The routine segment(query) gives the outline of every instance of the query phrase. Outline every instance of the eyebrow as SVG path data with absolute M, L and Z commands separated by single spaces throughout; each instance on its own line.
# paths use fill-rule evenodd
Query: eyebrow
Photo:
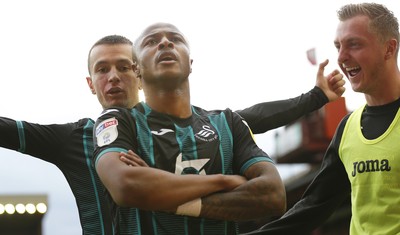
M 101 60 L 93 64 L 93 68 L 95 68 L 102 65 L 107 64 L 111 63 L 110 62 L 106 60 Z M 132 65 L 133 63 L 133 61 L 131 61 L 128 59 L 118 59 L 116 62 L 117 64 L 122 63 L 128 63 Z
M 155 37 L 160 34 L 163 34 L 175 36 L 177 35 L 183 38 L 185 41 L 186 43 L 186 38 L 184 37 L 182 33 L 173 31 L 164 32 L 164 31 L 162 32 L 156 32 L 144 35 L 142 38 L 141 43 L 142 45 L 143 41 L 144 41 L 149 38 Z

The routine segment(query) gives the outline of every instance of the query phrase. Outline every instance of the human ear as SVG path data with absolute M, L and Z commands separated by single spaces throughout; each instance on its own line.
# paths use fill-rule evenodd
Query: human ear
M 398 43 L 396 39 L 392 39 L 388 41 L 386 50 L 385 57 L 386 60 L 394 56 L 396 52 L 398 49 Z
M 142 79 L 138 79 L 138 88 L 139 90 L 143 90 L 142 81 Z
M 91 77 L 86 77 L 87 83 L 90 89 L 92 94 L 96 94 L 96 91 L 95 91 Z
M 140 65 L 137 64 L 137 62 L 134 62 L 132 66 L 133 70 L 138 78 L 140 79 L 141 77 L 140 69 Z

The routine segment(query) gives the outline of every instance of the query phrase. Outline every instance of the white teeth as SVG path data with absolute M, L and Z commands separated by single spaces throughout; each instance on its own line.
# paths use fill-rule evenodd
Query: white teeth
M 356 67 L 350 67 L 346 68 L 347 73 L 348 72 L 359 69 L 361 67 L 358 66 Z

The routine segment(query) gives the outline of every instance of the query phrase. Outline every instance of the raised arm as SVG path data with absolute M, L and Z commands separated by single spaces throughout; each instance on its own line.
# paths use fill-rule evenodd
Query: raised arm
M 246 121 L 248 123 L 254 134 L 259 134 L 288 124 L 296 120 L 304 115 L 320 108 L 327 103 L 335 100 L 342 96 L 345 90 L 343 76 L 338 70 L 335 70 L 326 76 L 324 76 L 324 71 L 325 67 L 328 63 L 328 59 L 320 64 L 317 74 L 316 84 L 314 88 L 308 92 L 297 97 L 285 100 L 281 100 L 269 102 L 265 102 L 257 104 L 242 110 L 237 111 Z
M 14 120 L 8 118 L 2 117 L 0 117 L 0 134 L 1 132 L 0 139 L 0 147 L 1 147 L 17 151 L 20 150 L 20 142 L 19 138 L 17 122 Z
M 56 124 L 44 125 L 23 121 L 19 121 L 4 117 L 0 117 L 0 147 L 10 149 L 42 159 L 46 161 L 54 163 L 60 161 L 60 155 L 64 155 L 65 148 L 74 141 L 73 135 L 78 135 L 80 130 L 78 126 L 82 124 L 88 123 L 88 119 L 83 119 L 76 123 Z M 91 135 L 91 128 L 88 128 L 88 134 Z

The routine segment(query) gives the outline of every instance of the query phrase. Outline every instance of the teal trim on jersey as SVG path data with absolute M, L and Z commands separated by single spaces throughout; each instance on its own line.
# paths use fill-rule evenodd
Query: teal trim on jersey
M 184 231 L 185 235 L 188 235 L 189 234 L 189 230 L 188 217 L 185 216 L 184 219 Z
M 135 210 L 136 218 L 136 223 L 137 231 L 138 235 L 141 235 L 142 228 L 141 225 L 140 220 L 141 222 L 140 217 L 139 209 L 137 209 Z
M 92 121 L 88 121 L 84 127 L 83 139 L 84 155 L 85 153 L 86 162 L 91 179 L 91 182 L 93 186 L 95 193 L 97 209 L 98 210 L 99 218 L 101 226 L 101 234 L 105 235 L 105 230 L 101 208 L 101 202 L 100 204 L 99 194 L 104 192 L 99 192 L 97 187 L 96 180 L 94 175 L 92 163 L 93 149 L 93 145 L 92 136 L 94 124 Z
M 270 162 L 274 164 L 275 164 L 272 159 L 269 158 L 264 156 L 259 156 L 261 157 L 255 157 L 246 162 L 241 168 L 240 170 L 240 174 L 243 175 L 246 170 L 252 165 L 256 163 L 266 161 L 266 162 Z
M 157 222 L 155 218 L 156 218 L 154 211 L 151 212 L 152 216 L 151 215 L 152 221 L 153 233 L 154 235 L 158 235 L 157 226 Z M 139 231 L 141 231 L 140 229 Z
M 26 149 L 26 143 L 25 139 L 23 123 L 20 121 L 16 121 L 17 128 L 19 137 L 20 146 L 18 150 L 19 152 L 24 153 L 25 153 Z
M 179 144 L 180 148 L 180 152 L 185 154 L 186 155 L 182 156 L 182 161 L 187 160 L 198 159 L 198 157 L 196 143 L 194 136 L 193 128 L 190 126 L 182 128 L 175 124 L 176 138 L 178 144 Z
M 144 102 L 142 101 L 141 103 L 144 109 L 144 115 L 146 115 L 146 116 L 151 113 L 152 109 Z
M 105 153 L 112 152 L 119 152 L 117 153 L 123 152 L 127 153 L 129 151 L 123 148 L 108 148 L 106 149 L 105 149 L 99 153 L 97 158 L 95 162 L 95 166 L 97 166 L 99 159 L 104 156 Z
M 200 224 L 201 224 L 200 229 L 200 235 L 204 235 L 204 228 L 205 224 L 204 226 L 205 220 L 206 219 L 202 218 Z
M 134 109 L 131 110 L 131 114 L 136 120 L 136 135 L 141 137 L 137 138 L 139 143 L 138 142 L 138 146 L 153 146 L 153 140 L 151 131 L 147 123 L 147 116 L 151 111 L 151 110 L 147 105 L 143 104 L 143 106 L 145 110 L 145 114 L 142 113 Z M 139 156 L 148 156 L 148 161 L 150 162 L 150 166 L 155 166 L 154 148 L 140 149 L 140 147 L 137 151 Z
M 224 174 L 233 174 L 232 169 L 234 168 L 232 167 L 233 161 L 233 137 L 231 131 L 227 122 L 225 114 L 222 112 L 218 115 L 217 115 L 208 116 L 210 122 L 214 127 L 218 133 L 220 141 L 220 145 L 219 148 L 221 155 L 221 162 L 222 166 L 221 173 Z
M 198 116 L 200 116 L 196 111 L 196 110 L 192 104 L 191 108 L 192 112 L 193 113 Z

